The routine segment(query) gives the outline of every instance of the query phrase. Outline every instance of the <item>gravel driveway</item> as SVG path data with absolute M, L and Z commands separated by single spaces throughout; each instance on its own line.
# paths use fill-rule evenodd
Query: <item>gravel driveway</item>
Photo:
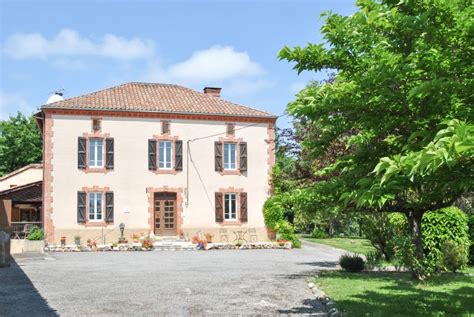
M 0 269 L 0 316 L 47 316 L 62 315 L 66 316 L 89 315 L 189 315 L 274 314 L 321 315 L 321 308 L 306 285 L 306 279 L 318 270 L 334 268 L 341 251 L 326 246 L 305 244 L 302 250 L 251 250 L 187 251 L 56 253 L 44 256 L 17 256 L 11 267 Z

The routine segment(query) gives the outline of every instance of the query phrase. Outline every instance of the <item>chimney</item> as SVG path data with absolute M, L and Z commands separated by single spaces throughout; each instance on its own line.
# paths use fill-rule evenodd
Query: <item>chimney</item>
M 204 89 L 204 93 L 216 97 L 220 97 L 221 88 L 215 87 L 205 87 Z

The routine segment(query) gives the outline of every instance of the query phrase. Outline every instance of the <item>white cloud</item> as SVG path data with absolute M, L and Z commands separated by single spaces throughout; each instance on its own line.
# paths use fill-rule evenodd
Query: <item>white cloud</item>
M 162 65 L 160 57 L 156 55 L 154 41 L 137 38 L 126 38 L 111 34 L 107 34 L 100 38 L 87 37 L 71 29 L 63 29 L 51 37 L 47 37 L 40 33 L 19 33 L 9 36 L 2 46 L 2 53 L 15 59 L 44 59 L 52 66 L 67 71 L 76 71 L 90 68 L 90 58 L 108 58 L 116 61 L 122 72 L 125 65 L 133 66 L 131 71 L 138 69 L 137 65 L 145 65 L 146 70 L 141 72 L 140 80 L 156 82 L 164 82 L 175 83 L 193 87 L 202 87 L 211 85 L 227 87 L 226 91 L 235 94 L 249 94 L 273 86 L 273 82 L 266 78 L 264 68 L 250 57 L 246 51 L 240 51 L 231 46 L 214 45 L 208 48 L 192 52 L 188 58 L 169 65 Z M 136 63 L 123 63 L 127 59 Z M 128 71 L 125 80 L 130 80 Z
M 221 46 L 217 45 L 206 49 L 193 52 L 189 58 L 166 67 L 162 65 L 158 58 L 149 61 L 147 70 L 142 79 L 146 81 L 161 82 L 169 82 L 187 85 L 203 87 L 207 85 L 224 87 L 226 92 L 233 94 L 248 94 L 257 92 L 259 90 L 271 87 L 274 85 L 273 81 L 266 79 L 263 67 L 251 59 L 247 52 L 238 51 L 230 46 Z
M 43 58 L 63 56 L 97 56 L 121 59 L 131 59 L 148 58 L 154 56 L 154 43 L 150 40 L 144 40 L 137 38 L 128 39 L 111 34 L 106 34 L 103 38 L 98 41 L 83 37 L 76 31 L 69 29 L 63 29 L 51 39 L 47 39 L 41 33 L 22 33 L 11 35 L 6 41 L 4 45 L 4 52 L 10 56 L 18 59 L 33 58 Z
M 30 105 L 23 97 L 17 94 L 7 93 L 0 91 L 0 120 L 6 119 L 11 115 L 15 115 L 19 111 L 26 115 L 30 115 L 34 112 L 35 108 Z
M 260 75 L 263 73 L 262 67 L 251 60 L 247 52 L 237 52 L 233 47 L 227 46 L 214 46 L 207 49 L 194 52 L 189 59 L 171 66 L 168 71 L 173 78 L 184 79 L 191 81 L 219 81 L 237 77 L 250 77 Z

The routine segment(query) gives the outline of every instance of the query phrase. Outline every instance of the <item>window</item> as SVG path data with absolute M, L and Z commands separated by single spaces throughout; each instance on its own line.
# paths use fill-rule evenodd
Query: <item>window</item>
M 236 162 L 237 160 L 237 155 L 236 148 L 237 144 L 235 143 L 224 143 L 224 170 L 236 170 L 237 166 Z
M 89 195 L 89 204 L 88 217 L 89 221 L 102 221 L 103 218 L 102 213 L 102 193 L 100 192 L 90 192 Z
M 89 142 L 89 166 L 93 168 L 96 167 L 100 168 L 103 167 L 103 140 L 101 139 L 90 139 Z
M 231 194 L 225 194 L 224 201 L 225 199 L 224 210 L 224 220 L 237 220 L 237 206 L 236 208 L 237 200 L 237 194 L 233 193 L 229 193 Z
M 172 142 L 170 141 L 160 141 L 159 144 L 159 168 L 162 169 L 171 169 L 172 167 L 171 153 L 172 149 Z

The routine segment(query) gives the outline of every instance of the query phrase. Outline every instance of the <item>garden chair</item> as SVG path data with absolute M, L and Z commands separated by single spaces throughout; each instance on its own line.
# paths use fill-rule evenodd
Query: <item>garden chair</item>
M 254 228 L 250 228 L 248 231 L 250 242 L 258 242 L 257 230 Z
M 219 229 L 220 242 L 221 241 L 223 243 L 228 243 L 229 241 L 227 231 L 227 229 Z
M 21 231 L 20 235 L 24 237 L 22 238 L 26 238 L 35 225 L 31 224 L 25 224 L 22 231 Z

